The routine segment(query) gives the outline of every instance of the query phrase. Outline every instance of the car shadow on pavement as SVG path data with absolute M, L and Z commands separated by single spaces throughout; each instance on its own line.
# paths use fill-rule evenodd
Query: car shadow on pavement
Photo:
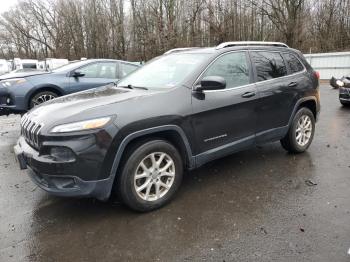
M 350 112 L 350 105 L 348 106 L 340 106 L 340 110 L 343 112 Z
M 105 260 L 116 259 L 121 261 L 130 260 L 155 260 L 159 258 L 183 255 L 185 260 L 187 251 L 212 242 L 216 239 L 239 239 L 239 235 L 254 228 L 259 232 L 264 230 L 262 224 L 269 214 L 277 209 L 287 208 L 288 204 L 304 198 L 306 194 L 312 193 L 312 189 L 305 185 L 305 180 L 312 179 L 314 172 L 312 159 L 309 153 L 291 155 L 281 149 L 278 142 L 235 154 L 210 163 L 194 171 L 187 172 L 179 192 L 170 204 L 159 210 L 144 214 L 131 211 L 119 203 L 112 200 L 104 203 L 93 199 L 78 199 L 49 197 L 50 204 L 39 203 L 34 208 L 30 250 L 31 256 L 40 261 L 55 254 L 56 260 L 96 260 L 103 256 Z

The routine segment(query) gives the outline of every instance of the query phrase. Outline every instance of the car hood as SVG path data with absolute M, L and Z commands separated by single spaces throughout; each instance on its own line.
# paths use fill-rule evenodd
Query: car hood
M 42 71 L 31 71 L 29 72 L 10 73 L 6 74 L 0 76 L 0 80 L 3 80 L 15 78 L 22 78 L 31 76 L 47 74 L 49 74 L 52 72 Z
M 104 110 L 104 108 L 112 104 L 121 103 L 131 99 L 141 99 L 146 96 L 153 95 L 154 91 L 139 90 L 137 89 L 131 90 L 123 88 L 117 88 L 113 85 L 109 85 L 61 97 L 45 103 L 29 111 L 28 115 L 34 122 L 42 123 L 46 126 L 53 124 L 51 123 L 58 124 L 79 121 L 96 117 L 106 116 L 109 113 Z

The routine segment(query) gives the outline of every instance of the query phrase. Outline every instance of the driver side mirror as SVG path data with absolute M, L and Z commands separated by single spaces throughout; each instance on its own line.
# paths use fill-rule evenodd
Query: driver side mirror
M 85 76 L 85 74 L 79 71 L 74 71 L 72 75 L 74 77 L 81 77 Z
M 195 91 L 200 92 L 207 90 L 216 90 L 225 89 L 226 87 L 226 81 L 223 77 L 217 76 L 207 76 L 202 79 L 199 85 L 195 86 Z

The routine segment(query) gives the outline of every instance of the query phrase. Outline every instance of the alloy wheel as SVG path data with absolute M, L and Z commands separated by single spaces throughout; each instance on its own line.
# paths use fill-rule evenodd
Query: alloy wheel
M 53 99 L 56 98 L 56 97 L 50 94 L 44 94 L 40 95 L 41 96 L 35 98 L 34 100 L 33 98 L 32 104 L 33 102 L 33 106 L 36 106 L 40 104 Z
M 139 164 L 135 172 L 134 177 L 134 187 L 137 194 L 140 198 L 146 201 L 154 201 L 158 200 L 168 193 L 174 182 L 175 178 L 175 164 L 173 159 L 167 154 L 163 152 L 155 152 L 146 156 Z
M 296 141 L 298 145 L 303 147 L 308 144 L 312 135 L 312 123 L 311 118 L 307 115 L 302 115 L 298 121 L 295 133 L 296 137 Z

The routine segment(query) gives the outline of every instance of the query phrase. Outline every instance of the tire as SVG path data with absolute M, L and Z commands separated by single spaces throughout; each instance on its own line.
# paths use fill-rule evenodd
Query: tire
M 123 203 L 133 210 L 141 212 L 146 212 L 157 209 L 165 205 L 173 198 L 181 183 L 183 174 L 183 161 L 177 149 L 171 144 L 163 140 L 152 140 L 130 148 L 123 161 L 121 172 L 115 188 Z M 155 161 L 151 160 L 153 155 Z M 159 166 L 156 162 L 160 163 Z
M 287 133 L 285 137 L 280 141 L 283 148 L 291 153 L 301 153 L 306 151 L 312 142 L 314 136 L 315 128 L 315 118 L 313 113 L 309 109 L 304 107 L 304 108 L 299 109 L 295 115 Z M 303 125 L 306 121 L 305 127 Z M 297 130 L 299 127 L 299 131 Z M 311 131 L 310 129 L 311 126 Z
M 36 106 L 40 104 L 53 99 L 59 96 L 58 95 L 58 94 L 51 91 L 43 91 L 34 95 L 31 99 L 29 104 L 29 108 L 31 109 Z

